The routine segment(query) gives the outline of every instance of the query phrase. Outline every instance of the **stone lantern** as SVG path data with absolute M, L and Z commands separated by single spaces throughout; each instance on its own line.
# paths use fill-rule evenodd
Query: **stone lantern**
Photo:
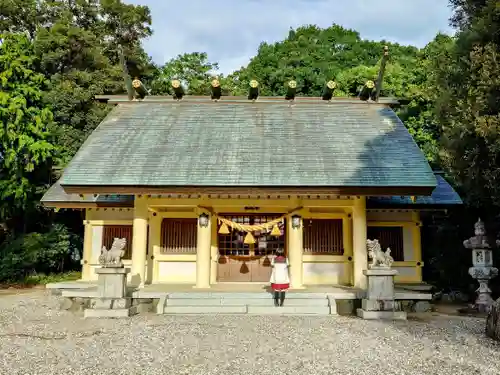
M 476 291 L 478 294 L 477 298 L 475 302 L 474 308 L 480 312 L 488 312 L 494 302 L 490 294 L 491 291 L 488 285 L 490 279 L 495 278 L 498 274 L 498 269 L 493 266 L 492 250 L 487 240 L 485 226 L 479 218 L 474 227 L 475 227 L 474 236 L 463 242 L 465 248 L 472 250 L 472 258 L 473 266 L 469 268 L 469 274 L 479 282 L 479 287 Z

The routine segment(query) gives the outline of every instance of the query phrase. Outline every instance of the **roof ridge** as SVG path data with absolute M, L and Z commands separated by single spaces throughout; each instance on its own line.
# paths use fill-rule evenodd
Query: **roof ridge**
M 181 100 L 177 100 L 170 96 L 162 95 L 152 96 L 148 96 L 141 100 L 129 100 L 127 95 L 96 95 L 95 100 L 111 104 L 124 103 L 136 104 L 143 103 L 175 103 L 212 103 L 216 104 L 233 103 L 258 104 L 269 103 L 282 103 L 288 105 L 317 103 L 334 104 L 348 104 L 371 105 L 379 106 L 396 105 L 400 102 L 395 98 L 388 97 L 379 99 L 379 101 L 363 101 L 358 98 L 352 97 L 335 97 L 330 100 L 324 100 L 320 97 L 297 97 L 293 100 L 286 100 L 285 97 L 277 96 L 260 96 L 255 100 L 250 100 L 245 96 L 223 96 L 217 100 L 212 100 L 209 96 L 189 95 L 185 95 Z

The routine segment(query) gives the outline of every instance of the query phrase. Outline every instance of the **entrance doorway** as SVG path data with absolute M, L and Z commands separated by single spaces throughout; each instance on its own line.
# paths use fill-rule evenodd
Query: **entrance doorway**
M 271 261 L 273 257 L 278 249 L 284 249 L 286 254 L 286 235 L 285 231 L 286 225 L 285 220 L 278 224 L 281 233 L 281 236 L 274 236 L 269 233 L 252 232 L 255 239 L 255 244 L 245 244 L 244 240 L 246 233 L 233 230 L 228 234 L 218 234 L 218 247 L 219 255 L 217 275 L 217 280 L 223 282 L 268 282 L 271 274 Z M 242 215 L 222 214 L 222 216 L 236 223 L 253 225 L 258 224 L 262 224 L 276 219 L 282 215 L 276 214 L 256 214 Z

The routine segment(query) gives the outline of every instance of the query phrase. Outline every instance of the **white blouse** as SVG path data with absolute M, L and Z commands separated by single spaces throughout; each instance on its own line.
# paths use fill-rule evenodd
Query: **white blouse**
M 272 272 L 271 274 L 270 283 L 275 284 L 285 284 L 290 283 L 288 268 L 289 270 L 289 263 L 288 258 L 286 258 L 286 262 L 282 263 L 275 263 L 275 259 L 274 257 L 271 261 Z

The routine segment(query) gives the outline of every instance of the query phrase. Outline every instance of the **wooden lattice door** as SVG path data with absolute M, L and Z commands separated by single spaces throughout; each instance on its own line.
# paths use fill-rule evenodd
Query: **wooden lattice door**
M 218 234 L 218 246 L 219 250 L 218 271 L 218 281 L 237 282 L 265 282 L 269 281 L 271 273 L 271 260 L 277 249 L 281 248 L 286 251 L 285 223 L 284 221 L 278 225 L 281 231 L 281 236 L 273 236 L 269 233 L 265 233 L 253 232 L 256 242 L 253 244 L 244 244 L 244 238 L 246 233 L 233 230 L 228 234 Z M 273 220 L 281 215 L 233 215 L 228 214 L 221 215 L 235 222 L 243 224 L 259 224 L 268 222 Z

